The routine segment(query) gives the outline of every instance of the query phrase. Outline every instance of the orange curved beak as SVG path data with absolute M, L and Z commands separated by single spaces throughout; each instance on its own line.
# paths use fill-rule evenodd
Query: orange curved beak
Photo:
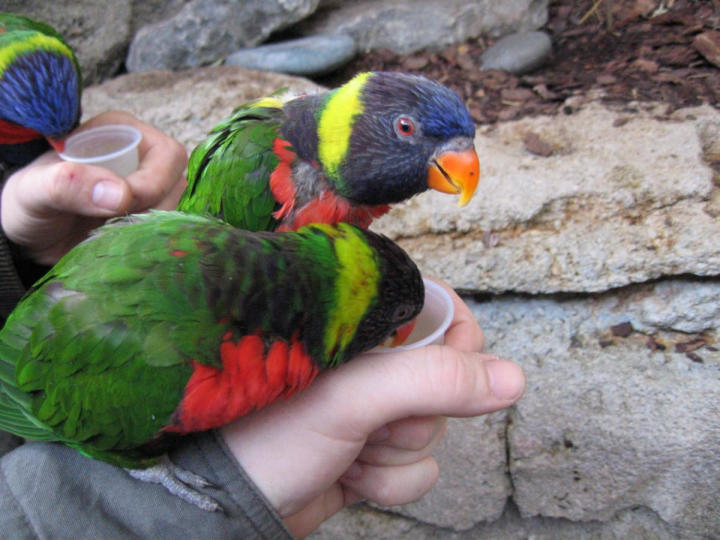
M 479 158 L 474 148 L 461 151 L 447 150 L 434 159 L 428 170 L 427 183 L 428 187 L 444 193 L 460 194 L 459 206 L 464 206 L 471 200 L 478 184 L 480 172 Z
M 395 347 L 403 344 L 407 339 L 414 329 L 416 325 L 416 318 L 410 321 L 399 327 L 390 335 L 389 340 L 390 340 L 389 345 L 391 347 Z

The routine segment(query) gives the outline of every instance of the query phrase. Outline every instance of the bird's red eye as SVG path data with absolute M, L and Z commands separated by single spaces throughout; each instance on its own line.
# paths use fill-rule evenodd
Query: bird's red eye
M 405 136 L 412 136 L 415 131 L 415 125 L 412 119 L 405 116 L 402 116 L 396 119 L 395 126 L 395 130 L 398 135 Z

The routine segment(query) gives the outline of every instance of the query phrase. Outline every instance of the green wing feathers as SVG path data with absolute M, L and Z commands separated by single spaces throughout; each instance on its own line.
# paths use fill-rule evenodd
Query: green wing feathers
M 249 333 L 271 327 L 288 336 L 293 333 L 303 312 L 298 306 L 314 287 L 300 287 L 294 274 L 308 269 L 272 255 L 283 249 L 275 238 L 252 237 L 215 219 L 172 212 L 154 212 L 111 223 L 69 253 L 32 289 L 11 315 L 0 333 L 0 428 L 31 439 L 63 441 L 89 455 L 127 466 L 128 453 L 155 437 L 169 423 L 180 401 L 195 362 L 222 368 L 218 349 L 227 331 Z M 294 292 L 269 301 L 276 284 Z M 289 249 L 291 260 L 297 250 Z
M 278 137 L 283 115 L 282 109 L 268 104 L 266 99 L 237 108 L 232 117 L 216 126 L 205 141 L 191 153 L 188 168 L 188 185 L 178 205 L 179 210 L 201 215 L 215 216 L 239 228 L 249 230 L 273 230 L 277 222 L 271 215 L 279 206 L 271 191 L 268 179 L 280 160 L 272 150 L 274 140 Z
M 145 227 L 135 227 L 132 242 L 122 235 L 121 226 L 107 227 L 63 258 L 14 311 L 0 334 L 0 428 L 32 439 L 53 440 L 79 444 L 87 454 L 133 448 L 147 441 L 167 423 L 181 397 L 184 386 L 192 371 L 188 351 L 204 351 L 203 343 L 217 334 L 215 318 L 198 299 L 179 291 L 192 292 L 198 285 L 197 263 L 181 260 L 198 256 L 197 243 L 187 242 L 176 220 L 154 220 Z M 181 223 L 192 225 L 196 217 L 185 217 Z M 206 354 L 215 361 L 216 351 L 208 347 Z
M 5 331 L 0 344 L 0 402 L 0 430 L 7 431 L 22 437 L 37 440 L 43 440 L 47 441 L 58 440 L 57 436 L 46 426 L 36 420 L 31 411 L 31 398 L 29 394 L 18 389 L 15 378 L 15 365 L 6 359 L 14 358 L 16 349 L 22 347 L 29 337 L 28 333 L 23 333 L 21 328 L 15 328 L 14 331 Z

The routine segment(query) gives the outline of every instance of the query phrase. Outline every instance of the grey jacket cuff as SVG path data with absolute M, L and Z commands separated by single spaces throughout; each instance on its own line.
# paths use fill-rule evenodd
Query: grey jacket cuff
M 291 538 L 280 518 L 240 468 L 218 434 L 211 432 L 191 437 L 170 455 L 176 464 L 204 477 L 216 487 L 202 490 L 222 504 L 225 512 L 206 512 L 168 493 L 164 487 L 134 480 L 124 470 L 83 456 L 78 452 L 61 444 L 28 442 L 0 459 L 0 538 L 16 539 L 33 538 L 90 538 L 117 539 L 135 538 L 170 539 L 179 538 L 200 540 L 234 538 L 252 539 L 265 538 Z

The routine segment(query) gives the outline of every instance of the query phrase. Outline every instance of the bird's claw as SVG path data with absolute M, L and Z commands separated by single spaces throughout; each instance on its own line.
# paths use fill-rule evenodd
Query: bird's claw
M 158 464 L 144 469 L 125 469 L 134 478 L 142 481 L 159 484 L 166 488 L 170 493 L 206 511 L 212 512 L 222 510 L 221 505 L 212 498 L 196 490 L 200 488 L 210 487 L 214 486 L 204 478 L 190 471 L 183 469 L 172 463 L 168 457 L 164 456 Z

